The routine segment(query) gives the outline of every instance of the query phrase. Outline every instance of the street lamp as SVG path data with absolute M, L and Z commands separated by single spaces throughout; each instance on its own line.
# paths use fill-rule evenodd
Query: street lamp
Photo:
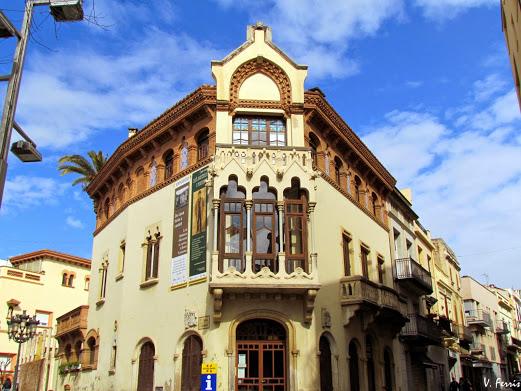
M 13 310 L 10 306 L 7 319 L 8 331 L 8 336 L 10 340 L 14 340 L 18 345 L 17 359 L 13 379 L 13 389 L 17 391 L 17 381 L 21 348 L 21 345 L 25 342 L 34 337 L 39 322 L 36 318 L 36 315 L 33 316 L 27 315 L 25 310 L 20 314 L 12 315 Z
M 0 81 L 8 81 L 8 85 L 0 126 L 0 207 L 1 205 L 7 170 L 7 159 L 13 126 L 27 143 L 17 146 L 13 145 L 12 152 L 25 162 L 41 160 L 41 156 L 36 149 L 36 145 L 27 135 L 14 120 L 26 50 L 32 18 L 33 8 L 37 6 L 48 5 L 51 13 L 57 22 L 83 20 L 82 0 L 26 0 L 25 5 L 24 16 L 22 24 L 22 28 L 19 32 L 5 15 L 0 10 L 0 38 L 15 37 L 18 41 L 15 51 L 11 73 L 7 75 L 0 75 Z

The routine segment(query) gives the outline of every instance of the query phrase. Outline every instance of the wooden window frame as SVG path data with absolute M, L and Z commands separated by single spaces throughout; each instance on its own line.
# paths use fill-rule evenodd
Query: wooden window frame
M 262 199 L 253 200 L 252 209 L 253 223 L 252 223 L 253 251 L 253 258 L 254 272 L 259 272 L 262 267 L 267 266 L 272 272 L 277 273 L 279 268 L 277 262 L 277 250 L 276 252 L 277 244 L 276 236 L 277 226 L 277 204 L 276 200 Z M 261 216 L 266 217 L 266 216 L 271 217 L 272 227 L 272 234 L 271 243 L 272 253 L 261 253 L 257 252 L 257 243 L 256 226 L 257 218 Z M 256 212 L 256 205 L 267 204 L 272 205 L 272 212 Z M 256 271 L 257 267 L 256 260 L 266 260 L 271 261 L 272 267 L 268 265 L 261 265 Z
M 232 144 L 239 145 L 245 145 L 262 147 L 265 146 L 281 146 L 283 147 L 288 145 L 286 119 L 280 116 L 256 116 L 238 115 L 233 118 L 232 123 Z M 253 120 L 266 120 L 266 143 L 264 144 L 259 143 L 255 144 L 252 143 L 252 134 L 257 131 L 253 129 Z M 270 138 L 272 131 L 270 127 L 271 121 L 282 121 L 284 129 L 283 133 L 284 135 L 284 144 L 279 144 L 277 139 L 273 145 L 270 141 Z M 248 142 L 244 144 L 240 142 L 238 143 L 234 143 L 234 135 L 238 132 L 244 132 L 246 131 L 248 135 Z M 247 129 L 243 130 L 235 129 L 235 119 L 246 119 L 248 124 Z M 272 132 L 278 134 L 282 132 Z
M 365 278 L 369 279 L 369 257 L 371 252 L 370 248 L 366 245 L 362 243 L 361 242 L 360 249 L 360 257 L 362 269 L 362 274 Z
M 204 130 L 202 130 L 202 131 L 198 136 L 196 141 L 197 143 L 197 160 L 199 161 L 205 159 L 209 154 L 209 140 L 210 134 L 208 129 Z
M 302 263 L 304 272 L 308 273 L 308 248 L 307 244 L 308 239 L 307 224 L 307 200 L 305 196 L 301 195 L 299 200 L 287 198 L 284 201 L 284 225 L 286 265 L 286 270 L 290 273 L 296 269 L 295 263 L 299 261 Z M 298 254 L 290 254 L 290 228 L 289 219 L 293 217 L 301 218 L 302 223 L 302 248 L 303 252 Z M 302 205 L 302 212 L 289 212 L 289 205 Z
M 145 269 L 144 282 L 158 279 L 158 273 L 160 250 L 160 244 L 162 237 L 159 229 L 154 235 L 150 234 L 146 237 L 145 250 Z
M 222 198 L 220 204 L 220 233 L 219 270 L 224 273 L 224 259 L 240 259 L 241 269 L 237 271 L 241 272 L 245 271 L 245 261 L 244 257 L 245 251 L 244 247 L 245 231 L 247 227 L 244 224 L 246 216 L 245 199 L 239 198 Z M 227 215 L 240 215 L 239 242 L 239 253 L 225 253 L 226 243 L 226 234 L 225 230 L 226 218 Z M 240 204 L 240 212 L 233 211 L 225 211 L 226 207 L 226 204 Z
M 351 266 L 352 250 L 352 238 L 351 236 L 348 232 L 344 231 L 342 233 L 342 244 L 343 256 L 344 272 L 344 276 L 351 276 L 353 271 Z
M 378 281 L 380 284 L 384 284 L 385 282 L 385 260 L 383 256 L 379 254 L 377 256 L 377 263 L 378 277 Z

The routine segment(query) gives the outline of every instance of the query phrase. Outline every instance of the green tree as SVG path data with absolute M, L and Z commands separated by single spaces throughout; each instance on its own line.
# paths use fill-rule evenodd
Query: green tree
M 66 155 L 60 158 L 58 169 L 62 175 L 69 174 L 76 174 L 80 176 L 72 182 L 72 185 L 82 184 L 84 190 L 85 189 L 105 164 L 107 160 L 107 156 L 103 155 L 102 151 L 95 152 L 90 150 L 87 154 L 90 159 L 90 161 L 86 158 L 80 155 L 75 154 L 73 155 Z

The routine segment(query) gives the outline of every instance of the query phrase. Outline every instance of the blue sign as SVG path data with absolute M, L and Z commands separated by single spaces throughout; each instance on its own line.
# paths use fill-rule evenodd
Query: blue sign
M 218 375 L 214 374 L 203 374 L 205 375 L 201 375 L 201 391 L 216 391 L 217 389 L 216 385 L 217 383 L 216 376 Z

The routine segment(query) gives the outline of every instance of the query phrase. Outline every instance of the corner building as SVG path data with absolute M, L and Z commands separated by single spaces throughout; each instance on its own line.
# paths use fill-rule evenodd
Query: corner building
M 81 376 L 61 376 L 57 390 L 68 385 L 70 390 L 199 390 L 201 363 L 217 363 L 217 390 L 257 391 L 358 390 L 398 390 L 398 366 L 393 348 L 406 321 L 407 304 L 394 288 L 386 198 L 395 188 L 395 180 L 325 99 L 320 89 L 304 90 L 307 66 L 298 65 L 272 43 L 270 28 L 259 24 L 248 27 L 246 42 L 221 61 L 211 62 L 216 86 L 202 86 L 131 137 L 119 147 L 87 189 L 94 201 L 97 218 L 93 249 L 93 276 L 89 300 L 88 324 L 83 345 Z

